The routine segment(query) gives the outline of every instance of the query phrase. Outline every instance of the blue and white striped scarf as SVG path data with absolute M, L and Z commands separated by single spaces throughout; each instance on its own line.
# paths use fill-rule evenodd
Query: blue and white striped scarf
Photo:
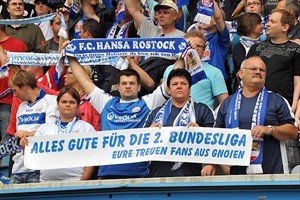
M 227 128 L 239 128 L 240 111 L 242 95 L 242 88 L 239 88 L 232 97 L 228 108 L 226 117 L 225 126 Z M 265 119 L 267 112 L 268 92 L 264 87 L 260 92 L 257 99 L 252 116 L 251 129 L 256 126 L 265 124 Z M 260 157 L 258 156 L 259 159 L 253 160 L 255 161 L 251 162 L 249 167 L 247 167 L 247 173 L 250 174 L 254 174 L 263 173 L 261 163 L 262 165 L 263 145 L 263 140 L 261 139 L 254 139 L 253 144 L 254 145 L 258 145 Z M 252 151 L 251 156 L 256 153 L 258 152 L 256 151 Z
M 181 110 L 178 115 L 175 119 L 173 123 L 173 126 L 187 126 L 189 122 L 196 122 L 195 116 L 194 103 L 193 99 L 191 97 L 186 103 L 184 107 Z M 152 123 L 156 123 L 160 122 L 162 126 L 166 126 L 167 120 L 168 119 L 172 109 L 172 98 L 170 98 L 161 108 L 157 113 L 154 119 L 153 119 Z

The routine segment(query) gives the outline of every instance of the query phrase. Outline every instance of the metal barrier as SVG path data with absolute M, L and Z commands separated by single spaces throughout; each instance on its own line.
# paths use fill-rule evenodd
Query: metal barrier
M 4 185 L 0 187 L 0 199 L 57 199 L 117 199 L 128 199 L 132 200 L 139 199 L 145 200 L 160 199 L 207 199 L 212 200 L 216 199 L 243 200 L 271 200 L 275 199 L 282 200 L 300 200 L 300 174 L 290 174 L 288 175 L 252 175 L 230 176 L 198 177 L 150 178 L 124 179 L 85 181 L 62 182 L 9 185 Z

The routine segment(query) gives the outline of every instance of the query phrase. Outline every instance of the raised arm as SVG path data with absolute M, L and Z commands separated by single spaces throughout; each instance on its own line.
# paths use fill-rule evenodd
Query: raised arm
M 154 87 L 155 87 L 155 83 L 153 79 L 150 77 L 148 73 L 147 73 L 135 63 L 134 58 L 133 58 L 129 56 L 127 56 L 126 59 L 127 59 L 129 63 L 129 67 L 134 70 L 137 71 L 141 78 L 141 83 L 144 88 L 149 91 L 153 91 Z
M 73 74 L 76 79 L 85 91 L 88 96 L 92 91 L 93 91 L 96 86 L 95 85 L 91 80 L 89 76 L 87 74 L 84 69 L 77 60 L 76 58 L 68 56 L 69 64 L 71 68 Z
M 142 17 L 142 15 L 141 11 L 140 0 L 124 0 L 126 7 L 131 16 L 132 16 L 136 26 L 136 28 L 140 28 L 141 23 L 143 15 Z
M 186 67 L 185 66 L 185 64 L 183 58 L 179 58 L 175 63 L 173 69 L 182 68 Z
M 225 27 L 225 22 L 223 16 L 223 14 L 217 2 L 215 0 L 214 3 L 214 12 L 213 16 L 215 20 L 217 29 L 219 33 L 222 33 Z
M 238 4 L 236 8 L 233 12 L 231 17 L 236 18 L 243 10 L 246 3 L 246 0 L 241 0 L 239 4 Z
M 98 23 L 100 20 L 100 18 L 96 15 L 95 11 L 94 6 L 91 5 L 88 0 L 81 0 L 82 10 L 85 16 L 90 19 L 91 18 L 95 19 Z

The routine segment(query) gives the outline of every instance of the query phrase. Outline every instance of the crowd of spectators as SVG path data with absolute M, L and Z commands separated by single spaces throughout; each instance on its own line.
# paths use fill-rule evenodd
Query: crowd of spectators
M 300 6 L 297 0 L 280 0 L 275 4 L 270 0 L 211 0 L 213 10 L 209 17 L 209 24 L 198 19 L 200 1 L 196 0 L 140 0 L 33 0 L 0 0 L 1 21 L 29 18 L 56 13 L 55 19 L 29 24 L 10 24 L 0 23 L 0 61 L 3 67 L 7 60 L 6 52 L 59 53 L 69 44 L 68 40 L 102 38 L 112 39 L 135 38 L 184 37 L 194 51 L 193 60 L 198 60 L 198 67 L 204 71 L 205 77 L 195 82 L 190 73 L 188 59 L 168 56 L 132 56 L 116 57 L 117 61 L 114 65 L 102 64 L 83 66 L 74 58 L 68 56 L 69 64 L 65 65 L 59 83 L 55 74 L 57 66 L 17 66 L 9 65 L 7 76 L 0 79 L 0 145 L 8 141 L 9 137 L 17 137 L 23 149 L 28 143 L 27 137 L 85 132 L 151 127 L 173 126 L 235 128 L 249 129 L 254 138 L 263 138 L 265 144 L 263 154 L 262 173 L 268 174 L 283 173 L 291 173 L 292 169 L 300 164 L 300 146 L 297 128 L 300 124 L 300 28 L 299 22 Z M 25 168 L 22 152 L 11 156 L 11 183 L 21 183 L 53 181 L 172 176 L 211 176 L 217 174 L 246 174 L 249 170 L 245 167 L 204 164 L 168 162 L 145 162 L 64 169 L 35 171 Z M 32 115 L 42 117 L 28 124 L 23 124 L 22 119 Z M 59 33 L 64 15 L 68 39 Z M 229 115 L 237 114 L 238 118 L 233 127 Z M 42 112 L 37 113 L 30 108 L 43 106 Z M 136 120 L 120 122 L 116 119 L 121 117 Z M 182 114 L 187 114 L 188 121 L 181 121 Z M 264 121 L 254 119 L 258 112 Z M 115 113 L 113 119 L 106 117 L 110 113 Z M 242 105 L 238 108 L 235 102 Z

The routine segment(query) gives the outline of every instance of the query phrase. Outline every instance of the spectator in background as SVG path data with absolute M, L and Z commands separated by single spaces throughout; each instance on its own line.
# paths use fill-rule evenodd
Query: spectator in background
M 37 26 L 33 24 L 12 24 L 6 26 L 6 31 L 7 35 L 14 37 L 21 40 L 25 43 L 27 47 L 29 52 L 44 53 L 46 52 L 46 44 L 44 36 L 40 28 Z M 8 0 L 7 3 L 7 9 L 10 15 L 11 20 L 12 19 L 23 19 L 24 11 L 24 4 L 23 0 Z
M 52 31 L 53 35 L 53 37 L 49 40 L 47 40 L 47 46 L 49 53 L 58 53 L 59 51 L 59 38 L 58 33 L 60 29 L 60 26 L 61 20 L 59 15 L 57 15 L 54 19 L 50 20 L 50 27 Z
M 25 11 L 24 14 L 24 18 L 28 18 L 35 17 L 36 15 L 35 8 L 32 1 L 30 0 L 24 0 L 24 7 Z M 7 8 L 7 1 L 5 0 L 1 0 L 0 3 L 0 11 L 1 15 L 5 18 L 3 19 L 9 19 L 10 17 L 9 13 L 6 8 Z
M 0 78 L 0 130 L 1 144 L 8 140 L 9 139 L 9 135 L 7 133 L 7 129 L 8 127 L 11 110 L 12 101 L 13 97 L 11 89 L 8 86 L 8 81 L 11 76 L 12 76 L 13 72 L 12 70 L 8 69 L 8 76 L 6 77 Z M 18 52 L 25 52 L 27 51 L 27 47 L 24 42 L 15 38 L 8 36 L 5 31 L 5 25 L 0 25 L 0 46 L 2 47 L 0 53 L 2 57 L 5 53 L 5 51 Z M 4 19 L 3 18 L 0 14 L 0 19 Z M 0 63 L 1 66 L 6 63 Z
M 68 22 L 68 26 L 69 34 L 71 39 L 75 38 L 76 39 L 80 38 L 80 33 L 82 25 L 85 19 L 94 19 L 98 22 L 104 21 L 107 22 L 113 22 L 115 18 L 115 7 L 108 9 L 104 8 L 100 8 L 98 0 L 74 0 L 72 5 L 70 8 L 70 16 Z
M 35 0 L 34 2 L 35 6 L 35 10 L 37 14 L 37 16 L 40 16 L 48 14 L 54 11 L 55 9 L 55 7 L 53 5 L 49 4 L 47 0 Z M 50 21 L 45 21 L 43 22 L 35 23 L 42 31 L 44 35 L 46 41 L 47 41 L 53 38 L 53 33 L 50 27 Z
M 116 74 L 117 74 L 121 71 L 120 70 L 112 66 L 108 65 L 93 65 L 91 66 L 92 72 L 91 78 L 97 87 L 98 87 L 102 89 L 107 93 L 108 93 L 113 96 L 119 96 L 119 92 L 117 88 L 117 86 L 118 82 Z M 105 29 L 103 29 L 101 25 L 103 24 L 102 22 L 98 23 L 95 19 L 87 19 L 83 22 L 82 29 L 80 35 L 81 38 L 84 39 L 98 38 L 101 37 L 101 38 L 105 37 Z
M 294 25 L 288 35 L 288 39 L 293 40 L 299 41 L 296 43 L 300 44 L 300 24 L 298 20 L 298 19 L 300 12 L 300 8 L 297 0 L 279 0 L 278 4 L 277 5 L 276 9 L 284 9 L 291 13 L 294 18 Z
M 263 7 L 263 11 L 265 16 L 266 16 L 270 15 L 272 10 L 275 9 L 278 2 L 278 0 L 260 0 L 260 4 L 255 3 L 256 2 L 258 1 L 254 0 L 250 0 L 251 1 L 245 0 L 241 0 L 240 2 L 234 11 L 233 10 L 232 17 L 237 17 L 237 15 L 243 11 L 244 7 L 250 6 L 252 7 L 259 6 Z M 254 3 L 255 4 L 250 5 L 250 4 L 247 5 L 247 3 L 252 3 L 250 2 L 253 1 Z
M 218 111 L 215 127 L 220 128 L 237 128 L 250 130 L 253 138 L 263 138 L 263 149 L 259 150 L 263 152 L 262 169 L 262 174 L 276 174 L 289 173 L 285 145 L 283 145 L 287 139 L 295 139 L 298 134 L 297 129 L 294 125 L 295 121 L 289 105 L 283 97 L 273 92 L 266 90 L 264 86 L 266 79 L 266 65 L 260 57 L 256 56 L 245 59 L 242 63 L 238 75 L 243 83 L 241 89 L 237 90 L 236 93 L 223 101 Z M 230 170 L 230 174 L 246 174 L 246 166 L 231 166 Z M 234 127 L 234 123 L 238 125 L 238 127 Z
M 255 13 L 246 13 L 244 14 L 239 16 L 237 20 L 237 34 L 241 36 L 240 38 L 240 42 L 239 42 L 234 46 L 232 54 L 234 66 L 234 74 L 236 74 L 240 70 L 240 66 L 242 62 L 246 57 L 249 50 L 252 45 L 258 43 L 259 41 L 259 37 L 263 32 L 263 24 L 261 23 L 261 19 L 259 15 Z M 236 78 L 233 85 L 234 92 L 237 88 L 239 84 L 238 78 L 235 76 Z
M 228 97 L 228 94 L 224 78 L 221 71 L 215 67 L 203 61 L 203 69 L 206 75 L 205 79 L 199 81 L 191 86 L 191 91 L 190 95 L 194 100 L 195 102 L 200 103 L 198 102 L 205 104 L 212 109 L 215 109 L 224 99 Z M 206 42 L 205 37 L 202 31 L 198 30 L 191 30 L 185 34 L 185 38 L 189 41 L 190 45 L 196 49 L 199 56 L 203 57 Z M 184 68 L 185 65 L 183 60 L 179 60 L 176 64 L 168 67 L 165 72 L 163 80 L 166 81 L 168 78 L 168 76 L 173 67 L 176 68 Z
M 263 10 L 264 12 L 264 8 L 262 0 L 246 0 L 245 5 L 245 13 L 254 13 L 258 14 L 261 18 L 261 22 L 263 25 L 263 33 L 260 37 L 260 41 L 265 41 L 267 37 L 265 33 L 266 31 L 266 25 L 268 21 L 268 16 L 265 16 Z M 241 35 L 234 33 L 232 36 L 232 48 L 231 46 L 232 50 L 237 43 L 238 43 L 241 36 Z M 236 26 L 237 26 L 236 21 L 235 21 L 232 23 Z M 236 17 L 238 17 L 237 15 Z
M 293 114 L 296 111 L 300 93 L 300 45 L 288 40 L 288 34 L 291 30 L 294 24 L 294 16 L 284 9 L 275 9 L 270 16 L 267 25 L 267 35 L 270 40 L 261 43 L 255 44 L 249 50 L 248 56 L 256 55 L 260 56 L 265 63 L 267 70 L 265 87 L 270 90 L 279 94 L 286 98 L 291 106 Z M 287 155 L 288 153 L 289 170 L 291 171 L 295 166 L 300 164 L 300 159 L 296 160 L 299 156 L 300 152 L 298 147 L 299 143 L 297 140 L 288 140 L 286 143 Z
M 150 21 L 140 12 L 141 8 L 140 0 L 125 0 L 126 7 L 133 18 L 136 27 L 138 31 L 138 35 L 141 37 L 181 37 L 185 33 L 175 28 L 175 23 L 178 16 L 178 8 L 176 4 L 171 0 L 165 0 L 153 7 L 156 13 L 156 17 L 158 26 L 155 25 Z M 163 77 L 163 73 L 168 66 L 175 63 L 176 59 L 175 57 L 146 57 L 146 60 L 139 65 L 146 72 L 147 72 L 157 85 L 153 88 L 156 88 L 160 84 Z M 149 93 L 152 91 L 148 91 L 142 88 L 140 95 L 144 95 Z
M 292 111 L 295 112 L 297 104 L 300 91 L 300 68 L 297 67 L 300 65 L 300 55 L 299 57 L 300 50 L 300 46 L 288 40 L 287 36 L 292 28 L 294 23 L 294 19 L 292 15 L 285 10 L 281 9 L 275 9 L 272 13 L 267 24 L 267 35 L 270 40 L 252 45 L 248 53 L 248 56 L 257 55 L 261 57 L 266 64 L 267 70 L 266 88 L 272 91 L 276 92 L 286 98 L 292 107 Z M 277 80 L 281 80 L 280 82 Z
M 86 95 L 84 90 L 77 81 L 74 76 L 70 67 L 67 70 L 65 77 L 65 86 L 73 88 L 77 91 L 80 97 L 80 101 L 77 115 L 80 119 L 92 125 L 96 131 L 100 131 L 100 116 L 98 112 L 95 109 L 89 102 L 86 97 Z M 91 68 L 88 66 L 83 66 L 86 74 L 90 77 L 91 75 Z
M 227 56 L 230 45 L 229 31 L 225 24 L 224 18 L 224 14 L 215 0 L 214 3 L 214 12 L 209 25 L 203 23 L 202 27 L 205 33 L 205 37 L 207 42 L 206 50 L 204 56 L 202 57 L 203 61 L 207 62 L 211 65 L 221 70 L 225 80 L 229 94 L 231 91 L 231 85 L 230 74 L 229 69 L 226 63 Z

